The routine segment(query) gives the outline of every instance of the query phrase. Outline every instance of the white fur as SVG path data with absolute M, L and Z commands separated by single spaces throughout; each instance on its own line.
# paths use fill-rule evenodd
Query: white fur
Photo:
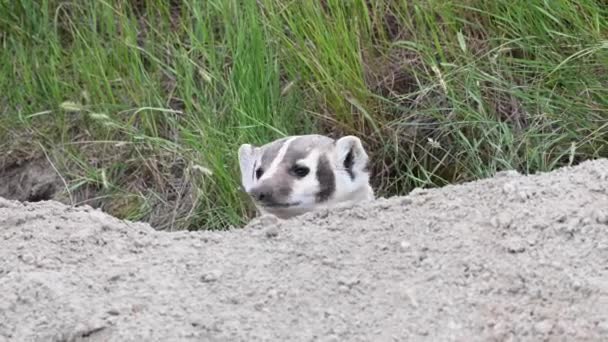
M 372 188 L 369 184 L 369 173 L 358 173 L 352 181 L 348 173 L 342 166 L 345 159 L 351 149 L 355 152 L 354 167 L 355 170 L 361 170 L 367 163 L 369 158 L 362 145 L 360 139 L 354 136 L 346 136 L 339 139 L 336 143 L 336 148 L 334 152 L 334 170 L 336 177 L 336 192 L 332 199 L 334 203 L 353 203 L 361 201 L 374 199 L 374 193 Z
M 241 183 L 245 192 L 249 192 L 255 183 L 255 179 L 253 178 L 254 172 L 253 168 L 257 159 L 259 159 L 260 153 L 261 155 L 259 148 L 254 147 L 249 144 L 244 144 L 240 146 L 238 152 L 239 164 L 241 176 Z
M 309 174 L 303 178 L 294 180 L 292 191 L 290 198 L 290 202 L 300 202 L 299 209 L 308 211 L 313 210 L 318 207 L 316 200 L 316 193 L 320 190 L 320 185 L 316 177 L 317 167 L 317 163 L 320 153 L 318 150 L 313 150 L 307 157 L 298 161 L 298 164 L 309 168 L 310 170 Z M 318 204 L 324 204 L 323 202 Z

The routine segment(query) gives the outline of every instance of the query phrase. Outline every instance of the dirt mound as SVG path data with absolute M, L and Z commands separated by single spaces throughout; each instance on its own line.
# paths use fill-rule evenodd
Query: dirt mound
M 179 341 L 183 340 L 230 341 L 274 340 L 307 341 L 477 340 L 608 340 L 608 160 L 599 160 L 545 174 L 524 177 L 507 171 L 494 178 L 440 189 L 415 191 L 406 197 L 379 200 L 366 205 L 308 214 L 290 221 L 278 222 L 268 217 L 256 219 L 246 229 L 221 232 L 158 232 L 146 225 L 122 222 L 90 208 L 69 208 L 56 202 L 20 203 L 0 199 L 0 341 Z

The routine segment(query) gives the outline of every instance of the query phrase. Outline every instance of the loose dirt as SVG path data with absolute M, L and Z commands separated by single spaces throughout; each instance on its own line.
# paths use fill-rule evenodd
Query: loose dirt
M 383 199 L 349 208 L 312 213 L 281 223 L 270 217 L 257 218 L 244 229 L 219 232 L 159 232 L 144 224 L 120 221 L 88 207 L 71 208 L 52 201 L 28 203 L 0 200 L 0 341 L 390 341 L 417 340 L 500 341 L 509 340 L 608 341 L 608 160 L 598 160 L 549 173 L 524 177 L 512 172 L 503 172 L 490 179 L 438 189 L 414 191 L 406 197 Z

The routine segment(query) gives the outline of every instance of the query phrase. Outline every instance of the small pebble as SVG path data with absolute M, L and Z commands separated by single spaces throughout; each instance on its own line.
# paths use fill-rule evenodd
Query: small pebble
M 503 193 L 507 194 L 511 194 L 515 193 L 518 189 L 517 185 L 513 182 L 508 182 L 503 185 Z
M 411 246 L 411 244 L 407 241 L 401 241 L 399 245 L 401 251 L 404 252 L 409 250 Z
M 332 258 L 333 257 L 326 257 L 321 261 L 322 265 L 330 267 L 336 267 L 336 259 Z
M 264 215 L 257 217 L 247 226 L 254 229 L 257 228 L 259 229 L 262 228 L 277 224 L 279 220 L 276 216 L 267 214 L 264 214 Z
M 113 308 L 109 310 L 108 309 L 107 313 L 112 316 L 118 316 L 120 313 L 118 309 L 114 308 Z
M 593 217 L 597 223 L 604 224 L 608 224 L 608 211 L 599 209 L 596 209 L 592 214 Z
M 338 287 L 338 291 L 344 293 L 348 292 L 349 291 L 349 287 L 345 285 L 341 285 Z
M 525 243 L 522 239 L 514 238 L 507 241 L 506 240 L 505 246 L 508 252 L 512 254 L 514 254 L 523 253 L 526 249 Z
M 278 236 L 279 234 L 278 228 L 275 226 L 270 226 L 272 227 L 268 227 L 264 232 L 264 233 L 267 238 L 273 238 Z
M 23 254 L 19 256 L 19 260 L 20 258 L 24 263 L 29 264 L 33 264 L 35 261 L 35 257 L 32 255 L 28 253 L 27 254 Z
M 608 334 L 608 319 L 606 320 L 600 321 L 597 325 L 597 327 L 600 333 L 604 334 Z
M 508 177 L 515 177 L 520 175 L 520 173 L 516 170 L 507 170 L 503 171 L 500 171 L 495 174 L 496 179 L 497 178 Z
M 414 202 L 409 198 L 404 198 L 400 200 L 399 205 L 402 206 L 408 206 L 412 204 Z
M 547 334 L 552 330 L 554 325 L 550 320 L 546 319 L 539 322 L 534 325 L 534 330 L 538 333 L 543 335 Z
M 518 196 L 521 201 L 525 201 L 529 199 L 530 198 L 530 194 L 528 192 L 524 191 L 518 191 Z
M 413 196 L 418 196 L 425 195 L 427 192 L 428 191 L 422 188 L 416 187 L 418 188 L 414 188 L 409 194 Z
M 382 251 L 386 251 L 389 250 L 389 246 L 386 244 L 379 244 L 378 243 L 377 248 Z
M 222 272 L 218 270 L 213 270 L 202 275 L 200 279 L 201 279 L 202 282 L 208 283 L 217 281 L 221 276 L 222 274 Z
M 501 213 L 491 218 L 490 221 L 491 226 L 495 228 L 510 228 L 512 224 L 513 220 L 513 218 L 508 214 L 505 213 Z
M 583 285 L 580 280 L 577 279 L 572 281 L 572 287 L 575 291 L 579 291 L 582 287 Z
M 566 222 L 567 218 L 567 215 L 565 214 L 559 214 L 555 219 L 557 222 L 562 223 Z
M 418 327 L 417 333 L 420 335 L 424 336 L 428 336 L 430 332 L 426 329 L 422 327 L 420 327 L 419 329 Z
M 330 334 L 321 339 L 321 341 L 326 342 L 337 342 L 341 341 L 338 336 L 337 336 L 334 334 Z
M 342 278 L 338 280 L 338 284 L 341 285 L 346 286 L 349 288 L 351 288 L 356 285 L 360 283 L 360 280 L 356 278 Z
M 115 274 L 117 275 L 114 275 L 107 279 L 111 282 L 114 282 L 120 280 L 121 276 L 120 274 Z

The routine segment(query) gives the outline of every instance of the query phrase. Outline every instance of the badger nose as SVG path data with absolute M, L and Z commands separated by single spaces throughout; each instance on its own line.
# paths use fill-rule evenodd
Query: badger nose
M 255 188 L 250 191 L 250 195 L 256 200 L 260 202 L 272 202 L 273 195 L 272 193 L 272 189 L 268 187 L 264 186 L 256 188 Z

